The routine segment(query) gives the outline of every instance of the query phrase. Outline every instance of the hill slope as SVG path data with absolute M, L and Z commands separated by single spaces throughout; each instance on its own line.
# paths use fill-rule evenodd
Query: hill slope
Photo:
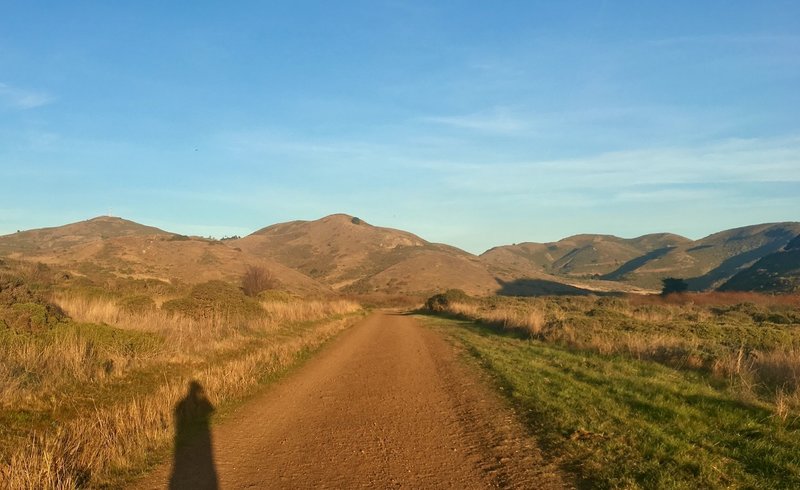
M 728 282 L 726 288 L 770 290 L 788 287 L 779 278 L 796 276 L 797 251 L 788 244 L 800 234 L 800 223 L 790 222 L 755 225 L 716 233 L 697 241 L 666 233 L 627 239 L 606 235 L 577 235 L 552 243 L 526 243 L 492 248 L 479 257 L 454 247 L 430 242 L 406 231 L 374 226 L 352 216 L 337 214 L 313 221 L 296 221 L 268 226 L 244 238 L 223 241 L 183 236 L 118 218 L 101 217 L 77 223 L 0 236 L 0 257 L 43 262 L 95 278 L 112 277 L 148 278 L 193 284 L 213 279 L 237 281 L 249 264 L 266 267 L 283 289 L 306 294 L 326 294 L 334 291 L 357 293 L 426 294 L 456 287 L 472 294 L 534 295 L 539 294 L 584 294 L 594 291 L 651 291 L 660 289 L 662 277 L 684 277 L 694 290 L 712 289 Z M 744 270 L 748 272 L 732 282 L 731 278 Z
M 450 288 L 458 288 L 474 294 L 488 294 L 498 289 L 498 283 L 479 258 L 462 250 L 446 245 L 431 243 L 409 232 L 373 226 L 357 218 L 342 214 L 334 214 L 315 221 L 296 221 L 269 226 L 241 239 L 234 241 L 234 245 L 254 255 L 267 257 L 299 271 L 340 291 L 355 292 L 383 292 L 424 293 Z
M 139 236 L 168 237 L 174 235 L 157 228 L 139 224 L 125 219 L 107 216 L 102 216 L 91 219 L 61 226 L 22 231 L 10 235 L 0 236 L 0 255 L 24 256 L 29 255 L 47 255 L 108 238 Z
M 577 235 L 554 242 L 546 243 L 535 243 L 529 242 L 516 245 L 494 247 L 480 256 L 496 270 L 521 270 L 527 273 L 540 272 L 570 277 L 598 277 L 613 273 L 626 263 L 657 250 L 661 250 L 692 242 L 688 239 L 677 235 L 663 233 L 644 236 L 632 239 L 625 239 L 609 235 Z
M 583 277 L 594 276 L 610 281 L 616 281 L 645 288 L 659 289 L 661 278 L 670 276 L 686 278 L 693 290 L 711 289 L 718 286 L 759 259 L 782 248 L 800 232 L 800 223 L 788 222 L 755 225 L 723 231 L 695 241 L 671 234 L 659 234 L 627 239 L 604 235 L 579 235 L 551 243 L 527 243 L 493 248 L 480 256 L 495 270 L 521 277 L 543 272 L 565 277 Z
M 42 262 L 95 278 L 116 277 L 146 278 L 193 284 L 214 279 L 236 282 L 249 264 L 267 268 L 283 289 L 306 294 L 330 293 L 329 288 L 296 271 L 268 259 L 251 255 L 224 242 L 179 235 L 119 218 L 101 217 L 57 227 L 26 231 L 0 237 L 0 256 Z
M 725 291 L 756 291 L 776 293 L 796 292 L 800 290 L 800 234 L 785 246 L 783 250 L 764 256 L 751 266 L 739 272 L 721 286 L 718 290 Z

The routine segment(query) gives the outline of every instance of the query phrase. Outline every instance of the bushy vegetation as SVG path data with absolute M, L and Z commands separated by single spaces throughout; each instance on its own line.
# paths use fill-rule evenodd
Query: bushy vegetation
M 197 319 L 209 319 L 221 315 L 229 317 L 249 317 L 258 316 L 262 311 L 257 300 L 247 296 L 238 287 L 223 281 L 216 280 L 199 284 L 193 287 L 186 296 L 168 301 L 162 304 L 162 310 Z
M 181 291 L 171 284 L 115 278 L 101 284 L 82 278 L 65 278 L 48 270 L 31 273 L 23 263 L 0 269 L 0 315 L 3 319 L 0 328 L 0 488 L 38 488 L 115 487 L 148 462 L 147 455 L 168 448 L 173 434 L 172 406 L 184 395 L 188 381 L 198 380 L 216 406 L 223 407 L 248 395 L 257 385 L 277 375 L 349 325 L 361 307 L 351 301 L 308 301 L 289 295 L 259 299 L 248 297 L 236 286 L 215 280 Z
M 18 332 L 32 332 L 46 330 L 59 324 L 65 317 L 60 308 L 46 300 L 41 291 L 42 283 L 30 281 L 44 271 L 41 267 L 35 267 L 33 277 L 24 272 L 15 274 L 4 272 L 0 273 L 0 329 L 6 328 Z M 25 275 L 29 276 L 26 281 Z
M 269 270 L 264 267 L 251 265 L 246 268 L 241 280 L 241 287 L 245 295 L 252 297 L 256 297 L 261 293 L 277 287 L 278 283 Z
M 425 303 L 425 307 L 429 310 L 435 312 L 446 312 L 453 305 L 463 303 L 469 301 L 469 297 L 463 290 L 457 289 L 449 289 L 445 293 L 437 294 L 429 298 Z

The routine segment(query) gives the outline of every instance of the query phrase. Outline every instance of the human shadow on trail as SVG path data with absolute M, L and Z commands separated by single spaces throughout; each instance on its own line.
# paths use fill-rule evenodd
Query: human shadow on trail
M 216 490 L 219 486 L 214 462 L 212 441 L 210 429 L 210 420 L 214 407 L 207 398 L 201 383 L 192 380 L 189 384 L 188 392 L 185 397 L 175 405 L 174 414 L 175 421 L 174 460 L 169 486 L 170 490 L 188 489 L 197 490 Z

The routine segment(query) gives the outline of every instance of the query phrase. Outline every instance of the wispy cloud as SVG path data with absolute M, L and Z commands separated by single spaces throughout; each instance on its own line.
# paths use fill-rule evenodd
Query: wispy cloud
M 686 45 L 707 44 L 732 45 L 786 45 L 797 46 L 800 42 L 800 35 L 796 35 L 780 34 L 782 35 L 750 33 L 751 34 L 727 35 L 706 35 L 678 36 L 656 39 L 649 42 L 649 44 L 656 46 Z
M 800 187 L 800 137 L 761 139 L 730 139 L 692 147 L 652 148 L 603 153 L 582 158 L 503 163 L 465 164 L 458 170 L 452 167 L 444 182 L 454 190 L 485 193 L 535 193 L 542 190 L 563 189 L 614 189 L 622 186 L 711 183 L 796 182 Z
M 27 110 L 43 106 L 55 101 L 55 97 L 48 93 L 44 92 L 16 87 L 0 82 L 0 104 L 11 108 Z
M 491 110 L 462 115 L 444 116 L 431 116 L 420 119 L 425 122 L 439 124 L 453 127 L 461 129 L 467 129 L 482 132 L 506 134 L 515 134 L 531 128 L 526 120 L 516 116 L 506 109 L 496 108 Z

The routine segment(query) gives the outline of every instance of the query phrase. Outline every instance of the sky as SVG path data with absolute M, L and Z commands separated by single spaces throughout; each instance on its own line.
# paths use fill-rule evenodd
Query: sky
M 71 2 L 6 1 L 0 16 L 0 234 L 67 223 L 110 214 L 179 233 L 218 237 L 245 235 L 270 224 L 343 212 L 373 224 L 408 230 L 428 240 L 448 243 L 476 253 L 501 244 L 555 240 L 578 233 L 602 233 L 628 237 L 668 231 L 696 239 L 720 230 L 757 223 L 800 220 L 800 1 L 400 1 L 292 1 L 260 2 Z

